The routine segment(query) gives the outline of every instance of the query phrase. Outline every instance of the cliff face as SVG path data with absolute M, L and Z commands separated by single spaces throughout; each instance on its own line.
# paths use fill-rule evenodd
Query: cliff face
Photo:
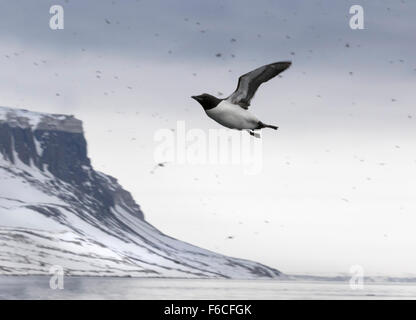
M 272 278 L 281 276 L 279 271 L 254 262 L 228 257 L 202 249 L 166 236 L 145 221 L 143 213 L 130 194 L 119 185 L 116 179 L 94 170 L 87 155 L 87 144 L 83 134 L 82 123 L 72 116 L 45 114 L 0 107 L 0 274 L 47 274 L 51 265 L 61 265 L 68 274 L 81 275 L 152 276 L 169 277 L 215 277 L 238 278 Z
M 35 113 L 24 110 L 15 110 L 3 108 L 0 114 L 0 152 L 6 160 L 13 164 L 22 163 L 27 166 L 32 166 L 44 173 L 48 172 L 59 180 L 71 184 L 74 188 L 72 201 L 77 202 L 93 201 L 94 212 L 103 217 L 110 214 L 110 209 L 123 197 L 125 201 L 129 202 L 136 216 L 142 219 L 144 218 L 139 206 L 135 205 L 131 195 L 119 187 L 117 191 L 109 188 L 108 179 L 112 180 L 116 185 L 116 180 L 96 173 L 91 166 L 90 160 L 87 156 L 87 144 L 83 134 L 82 122 L 71 116 Z

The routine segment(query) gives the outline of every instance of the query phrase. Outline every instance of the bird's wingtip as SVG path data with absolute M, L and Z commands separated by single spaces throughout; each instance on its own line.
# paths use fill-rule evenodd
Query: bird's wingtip
M 286 65 L 287 68 L 291 66 L 292 62 L 290 61 L 283 61 L 282 64 Z
M 273 66 L 278 68 L 283 71 L 284 70 L 285 70 L 291 66 L 292 65 L 292 61 L 286 60 L 288 61 L 280 61 L 272 64 Z

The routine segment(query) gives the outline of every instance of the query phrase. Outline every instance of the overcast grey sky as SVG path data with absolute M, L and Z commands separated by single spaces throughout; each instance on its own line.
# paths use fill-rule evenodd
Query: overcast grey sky
M 416 208 L 416 115 L 415 107 L 416 58 L 416 2 L 412 1 L 132 1 L 57 1 L 1 0 L 0 5 L 0 105 L 49 112 L 74 114 L 84 121 L 90 156 L 96 168 L 114 176 L 131 192 L 142 207 L 148 220 L 169 235 L 226 254 L 259 261 L 289 273 L 347 273 L 351 265 L 361 264 L 367 273 L 393 274 L 416 273 L 416 236 L 414 232 Z M 165 128 L 176 128 L 178 121 L 185 121 L 187 128 L 211 129 L 220 127 L 204 116 L 202 109 L 189 96 L 204 92 L 227 95 L 233 91 L 240 75 L 258 66 L 280 60 L 292 60 L 294 65 L 282 75 L 262 86 L 252 104 L 252 110 L 261 118 L 280 127 L 278 132 L 265 132 L 263 139 L 263 169 L 260 174 L 247 176 L 239 166 L 183 165 L 172 163 L 150 174 L 154 166 L 155 132 Z M 49 27 L 49 7 L 56 4 L 64 6 L 65 29 L 53 31 Z M 349 9 L 354 3 L 364 7 L 365 30 L 349 29 Z

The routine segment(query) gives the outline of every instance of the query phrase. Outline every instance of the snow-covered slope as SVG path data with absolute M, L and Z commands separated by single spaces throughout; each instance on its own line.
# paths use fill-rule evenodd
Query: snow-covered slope
M 0 274 L 48 274 L 52 265 L 61 265 L 67 274 L 75 275 L 177 277 L 273 278 L 282 276 L 279 271 L 251 261 L 227 257 L 166 236 L 145 221 L 143 213 L 130 194 L 121 187 L 114 178 L 94 170 L 87 155 L 87 150 L 81 122 L 72 116 L 45 114 L 0 107 Z

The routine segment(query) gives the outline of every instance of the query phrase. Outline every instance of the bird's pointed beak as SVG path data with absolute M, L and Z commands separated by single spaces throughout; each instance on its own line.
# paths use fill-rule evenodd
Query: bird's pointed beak
M 197 100 L 197 96 L 191 96 L 192 99 Z

